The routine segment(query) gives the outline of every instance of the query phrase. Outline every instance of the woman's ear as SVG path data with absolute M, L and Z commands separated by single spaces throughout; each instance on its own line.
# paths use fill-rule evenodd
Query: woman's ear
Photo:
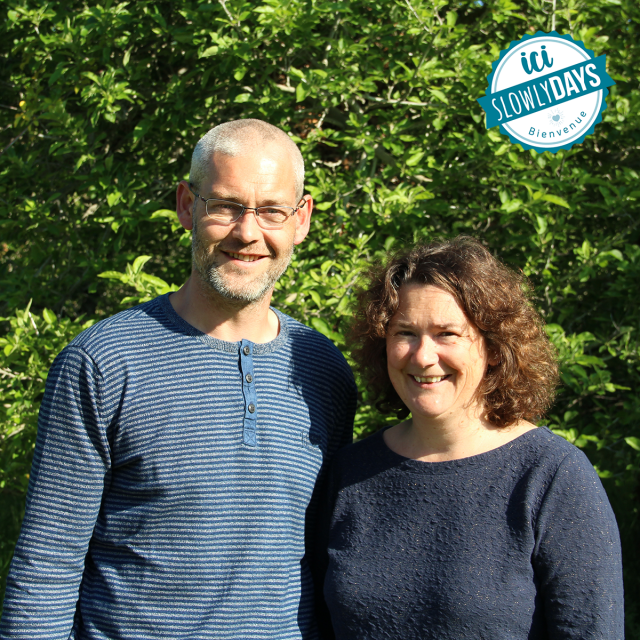
M 497 353 L 495 349 L 490 348 L 489 350 L 488 348 L 488 361 L 487 361 L 490 366 L 494 367 L 501 363 L 501 359 L 499 353 Z

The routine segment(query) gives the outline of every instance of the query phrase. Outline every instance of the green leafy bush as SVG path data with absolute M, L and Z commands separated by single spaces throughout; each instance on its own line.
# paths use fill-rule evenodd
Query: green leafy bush
M 192 147 L 211 126 L 236 117 L 260 117 L 285 128 L 300 145 L 307 162 L 308 189 L 317 201 L 310 237 L 300 247 L 276 291 L 275 305 L 329 336 L 349 355 L 345 332 L 351 294 L 363 270 L 383 253 L 422 239 L 466 233 L 479 237 L 505 261 L 528 274 L 563 363 L 563 385 L 547 424 L 585 450 L 603 478 L 620 523 L 625 555 L 628 637 L 640 637 L 639 535 L 640 401 L 635 391 L 640 382 L 640 295 L 639 197 L 640 97 L 637 70 L 640 66 L 639 4 L 631 0 L 542 0 L 463 2 L 407 0 L 333 2 L 316 0 L 110 2 L 5 0 L 0 27 L 3 95 L 0 104 L 0 314 L 6 317 L 2 330 L 0 435 L 2 530 L 0 563 L 5 573 L 19 526 L 39 399 L 52 356 L 88 321 L 93 321 L 182 283 L 190 268 L 189 238 L 172 215 L 175 183 L 187 175 Z M 551 27 L 580 39 L 597 55 L 606 54 L 609 74 L 615 79 L 601 123 L 583 144 L 557 154 L 526 152 L 493 130 L 487 132 L 477 98 L 483 95 L 492 63 L 511 40 Z M 355 427 L 360 437 L 392 419 L 378 415 L 364 389 Z

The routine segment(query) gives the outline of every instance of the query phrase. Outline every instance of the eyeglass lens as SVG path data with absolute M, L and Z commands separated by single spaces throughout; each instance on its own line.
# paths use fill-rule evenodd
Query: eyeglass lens
M 209 217 L 215 220 L 226 223 L 231 223 L 239 219 L 245 207 L 235 203 L 213 200 L 209 199 L 206 204 L 206 210 Z M 263 227 L 273 228 L 282 226 L 290 216 L 292 209 L 288 207 L 278 207 L 267 206 L 256 209 L 256 218 L 259 225 Z

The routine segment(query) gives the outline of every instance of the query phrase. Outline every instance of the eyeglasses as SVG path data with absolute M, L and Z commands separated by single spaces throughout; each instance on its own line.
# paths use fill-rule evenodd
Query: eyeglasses
M 201 196 L 192 189 L 193 185 L 189 185 L 189 189 L 194 195 L 205 203 L 205 209 L 208 217 L 216 222 L 220 224 L 229 225 L 237 221 L 244 215 L 246 211 L 254 211 L 257 223 L 261 228 L 268 229 L 275 229 L 282 228 L 286 221 L 296 213 L 304 204 L 300 204 L 295 208 L 287 206 L 275 205 L 271 205 L 256 207 L 247 207 L 238 203 L 211 198 L 207 199 Z

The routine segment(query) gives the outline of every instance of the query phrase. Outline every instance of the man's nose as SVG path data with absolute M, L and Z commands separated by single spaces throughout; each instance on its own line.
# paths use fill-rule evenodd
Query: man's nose
M 261 232 L 257 221 L 257 215 L 255 209 L 250 208 L 246 208 L 240 217 L 233 225 L 232 236 L 244 242 L 249 242 L 258 239 Z

